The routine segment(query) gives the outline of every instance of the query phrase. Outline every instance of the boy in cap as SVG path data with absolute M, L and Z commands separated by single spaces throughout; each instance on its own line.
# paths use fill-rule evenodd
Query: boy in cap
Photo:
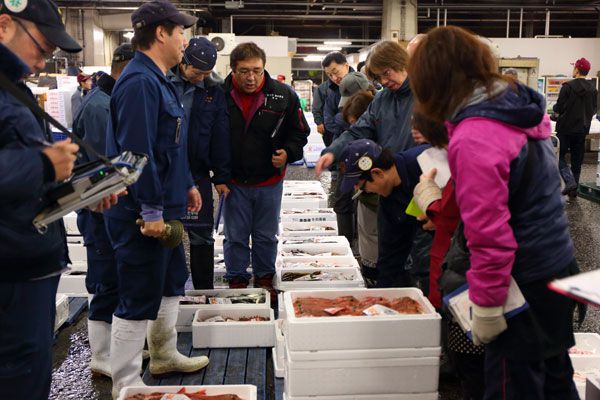
M 51 384 L 53 342 L 56 292 L 61 272 L 66 268 L 65 234 L 62 221 L 51 223 L 43 235 L 32 226 L 32 220 L 45 206 L 43 197 L 54 184 L 70 176 L 76 157 L 78 146 L 69 140 L 47 145 L 52 139 L 46 124 L 42 122 L 23 104 L 2 87 L 0 92 L 0 172 L 0 263 L 2 270 L 0 277 L 0 397 L 7 399 L 25 398 L 39 400 L 48 398 Z M 82 51 L 80 45 L 66 33 L 56 4 L 49 0 L 19 1 L 0 0 L 0 74 L 28 96 L 33 96 L 22 80 L 27 75 L 41 71 L 57 47 L 68 52 Z
M 149 369 L 152 374 L 164 374 L 172 372 L 195 372 L 209 364 L 206 357 L 187 358 L 176 349 L 177 335 L 175 328 L 179 304 L 179 296 L 183 294 L 187 275 L 183 244 L 173 249 L 163 247 L 158 240 L 165 230 L 165 221 L 179 219 L 188 211 L 197 212 L 201 206 L 200 196 L 192 181 L 187 156 L 187 121 L 175 88 L 166 75 L 168 70 L 181 62 L 185 45 L 184 30 L 196 24 L 197 18 L 179 12 L 174 5 L 166 1 L 151 1 L 140 6 L 131 16 L 134 31 L 133 44 L 136 49 L 135 57 L 127 66 L 113 90 L 110 105 L 110 116 L 107 132 L 107 154 L 116 154 L 128 150 L 148 154 L 149 161 L 136 184 L 131 186 L 126 197 L 105 216 L 105 224 L 114 249 L 118 272 L 119 302 L 113 316 L 110 358 L 114 398 L 123 386 L 144 385 L 140 375 L 143 349 L 147 331 L 151 359 Z M 139 217 L 143 220 L 140 227 L 135 223 Z
M 197 213 L 190 213 L 183 221 L 188 230 L 190 242 L 190 267 L 194 289 L 212 289 L 214 277 L 213 201 L 211 181 L 219 195 L 227 196 L 229 190 L 227 183 L 230 178 L 230 152 L 229 123 L 224 93 L 214 75 L 213 71 L 217 58 L 216 48 L 207 38 L 192 38 L 186 49 L 181 63 L 169 71 L 168 76 L 178 90 L 189 121 L 188 140 L 189 161 L 194 181 L 200 192 L 203 200 L 203 208 Z M 211 179 L 210 171 L 214 172 Z
M 565 183 L 562 193 L 571 197 L 576 197 L 580 174 L 585 151 L 585 137 L 589 132 L 592 118 L 597 113 L 597 91 L 592 82 L 586 79 L 591 67 L 590 62 L 584 58 L 580 58 L 574 64 L 572 75 L 574 79 L 562 85 L 557 102 L 553 107 L 553 111 L 558 114 L 556 130 L 560 143 L 559 165 L 560 173 Z M 569 151 L 571 155 L 571 168 L 566 164 L 565 157 Z
M 338 167 L 345 173 L 340 189 L 343 194 L 354 190 L 379 194 L 379 204 L 377 217 L 378 229 L 378 235 L 377 286 L 384 282 L 386 287 L 401 287 L 412 286 L 412 281 L 408 272 L 405 268 L 406 261 L 411 251 L 415 233 L 418 227 L 418 222 L 414 217 L 407 215 L 405 211 L 412 198 L 413 189 L 418 182 L 422 172 L 417 161 L 417 156 L 427 149 L 430 145 L 421 145 L 405 151 L 394 154 L 388 149 L 384 149 L 373 141 L 368 139 L 360 139 L 349 143 L 344 152 Z
M 78 210 L 77 224 L 83 236 L 87 254 L 86 289 L 93 296 L 90 300 L 88 318 L 88 334 L 91 352 L 90 368 L 92 373 L 111 377 L 110 366 L 110 346 L 112 317 L 118 302 L 117 268 L 113 249 L 107 234 L 102 215 L 87 209 Z M 134 56 L 133 45 L 126 43 L 116 48 L 113 54 L 110 75 L 104 74 L 98 79 L 97 86 L 86 96 L 76 117 L 73 124 L 73 131 L 88 143 L 100 154 L 104 154 L 106 146 L 106 132 L 110 109 L 110 98 L 114 87 L 125 67 Z M 95 157 L 82 151 L 83 156 L 81 162 L 95 161 Z

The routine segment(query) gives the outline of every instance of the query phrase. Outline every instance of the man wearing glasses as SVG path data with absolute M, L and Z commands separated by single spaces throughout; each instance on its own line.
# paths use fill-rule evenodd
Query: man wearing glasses
M 248 286 L 251 275 L 247 272 L 251 254 L 255 287 L 267 288 L 271 293 L 272 301 L 277 301 L 272 283 L 275 270 L 278 226 L 284 177 L 287 164 L 302 159 L 304 147 L 310 130 L 301 109 L 299 99 L 290 87 L 271 78 L 265 69 L 266 53 L 254 43 L 242 43 L 233 50 L 230 56 L 231 73 L 224 84 L 230 120 L 232 177 L 229 194 L 224 205 L 225 239 L 224 244 L 224 257 L 227 270 L 226 277 L 231 288 L 244 288 Z M 252 251 L 249 247 L 250 235 L 252 239 Z
M 191 39 L 184 53 L 182 62 L 168 72 L 167 76 L 177 90 L 189 122 L 188 139 L 189 160 L 193 178 L 203 200 L 203 206 L 198 213 L 189 213 L 183 221 L 188 231 L 190 242 L 190 267 L 194 289 L 212 289 L 214 280 L 213 197 L 212 183 L 219 195 L 227 196 L 229 189 L 227 185 L 230 178 L 230 149 L 229 124 L 224 93 L 220 86 L 219 77 L 213 71 L 217 58 L 217 48 L 207 39 L 203 37 Z
M 0 90 L 0 232 L 0 263 L 2 270 L 0 281 L 0 397 L 4 399 L 25 398 L 39 400 L 48 398 L 51 384 L 53 335 L 55 314 L 55 298 L 60 275 L 66 266 L 65 235 L 62 221 L 53 222 L 42 235 L 32 226 L 32 220 L 45 206 L 43 197 L 54 184 L 70 176 L 79 147 L 68 140 L 45 146 L 52 140 L 46 125 L 36 118 L 30 110 L 4 89 Z M 0 72 L 3 78 L 16 85 L 24 93 L 34 98 L 22 80 L 27 75 L 41 71 L 57 47 L 68 52 L 81 52 L 81 46 L 67 34 L 56 5 L 49 0 L 21 1 L 0 0 Z

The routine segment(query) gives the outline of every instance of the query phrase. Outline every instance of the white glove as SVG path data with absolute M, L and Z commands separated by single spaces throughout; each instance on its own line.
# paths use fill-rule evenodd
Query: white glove
M 507 329 L 507 325 L 506 320 L 503 314 L 503 306 L 491 307 L 482 307 L 472 303 L 472 331 L 473 343 L 476 345 L 487 344 L 495 340 L 501 333 Z
M 420 210 L 426 213 L 428 208 L 430 204 L 442 198 L 442 191 L 433 179 L 428 178 L 422 175 L 420 182 L 415 186 L 414 193 L 414 200 Z

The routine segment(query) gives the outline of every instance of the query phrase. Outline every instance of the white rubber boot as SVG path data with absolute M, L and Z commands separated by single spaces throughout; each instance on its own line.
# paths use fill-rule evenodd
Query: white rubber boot
M 198 371 L 207 366 L 209 362 L 208 358 L 204 356 L 189 358 L 179 353 L 176 347 L 177 343 L 177 333 L 175 327 L 178 315 L 179 307 L 179 297 L 163 297 L 158 313 L 156 321 L 150 321 L 148 328 L 148 342 L 150 353 L 150 361 L 149 366 L 150 372 L 154 375 L 160 375 L 172 373 L 190 373 Z
M 148 322 L 147 320 L 136 321 L 134 320 L 124 320 L 113 315 L 110 360 L 113 383 L 112 393 L 113 399 L 117 399 L 121 389 L 126 386 L 145 386 L 140 375 L 142 364 L 142 353 L 145 341 Z
M 100 375 L 111 378 L 110 359 L 111 328 L 111 324 L 103 321 L 88 320 L 88 335 L 91 352 L 91 358 L 90 367 L 92 374 Z

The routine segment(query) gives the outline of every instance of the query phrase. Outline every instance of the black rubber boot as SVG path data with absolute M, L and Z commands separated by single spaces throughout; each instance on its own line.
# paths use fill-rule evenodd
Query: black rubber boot
M 198 290 L 201 289 L 214 289 L 214 245 L 190 245 L 190 266 L 193 284 L 194 288 Z
M 354 214 L 336 214 L 338 230 L 338 235 L 345 236 L 350 244 L 352 245 L 354 238 Z

